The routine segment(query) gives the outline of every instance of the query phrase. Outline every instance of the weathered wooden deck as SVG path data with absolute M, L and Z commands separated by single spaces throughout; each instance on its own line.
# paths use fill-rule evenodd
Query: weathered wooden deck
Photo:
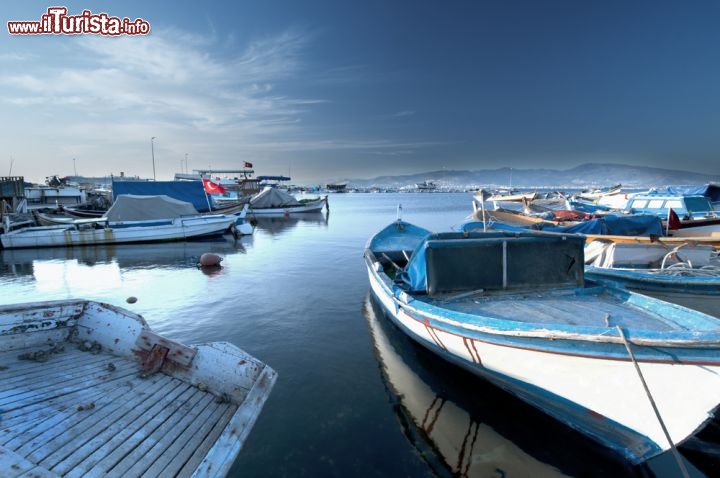
M 144 378 L 136 361 L 101 352 L 80 350 L 75 343 L 59 342 L 47 354 L 27 354 L 17 350 L 0 353 L 0 462 L 12 464 L 10 468 L 0 470 L 2 477 L 27 476 L 50 477 L 99 476 L 103 475 L 129 477 L 151 476 L 176 477 L 191 476 L 239 407 L 199 387 L 158 372 Z

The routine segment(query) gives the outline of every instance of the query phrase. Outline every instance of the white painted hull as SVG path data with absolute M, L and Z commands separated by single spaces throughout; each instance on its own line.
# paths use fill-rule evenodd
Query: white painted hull
M 114 223 L 109 226 L 96 228 L 91 224 L 78 225 L 35 227 L 20 229 L 0 235 L 0 240 L 4 248 L 22 248 L 76 246 L 182 240 L 200 237 L 222 234 L 235 224 L 235 216 L 215 215 L 217 216 L 205 216 L 183 217 L 165 221 L 149 221 L 153 225 L 138 223 Z
M 543 350 L 541 343 L 536 347 L 514 346 L 484 338 L 480 340 L 470 328 L 466 334 L 456 332 L 462 325 L 416 309 L 411 299 L 408 304 L 393 296 L 388 282 L 384 282 L 375 267 L 367 267 L 372 291 L 390 317 L 415 340 L 447 359 L 489 380 L 621 453 L 631 462 L 640 462 L 671 448 L 632 361 L 626 357 L 617 359 L 603 356 L 550 352 Z M 676 362 L 640 363 L 641 370 L 674 444 L 681 442 L 696 432 L 711 416 L 720 401 L 720 363 L 715 359 L 714 363 L 682 364 Z M 429 325 L 434 321 L 444 326 Z
M 506 476 L 567 477 L 557 469 L 530 455 L 487 423 L 478 422 L 478 417 L 469 415 L 467 411 L 439 394 L 417 374 L 394 347 L 379 322 L 381 318 L 374 313 L 372 305 L 368 299 L 365 308 L 378 357 L 381 363 L 389 385 L 395 393 L 398 401 L 408 412 L 414 423 L 432 443 L 433 447 L 442 457 L 454 475 L 470 477 L 494 476 L 501 469 Z

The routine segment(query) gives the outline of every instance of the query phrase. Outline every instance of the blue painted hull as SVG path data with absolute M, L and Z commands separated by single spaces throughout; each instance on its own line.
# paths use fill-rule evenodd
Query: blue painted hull
M 585 271 L 585 276 L 590 279 L 610 283 L 631 289 L 661 292 L 669 292 L 696 295 L 714 296 L 720 298 L 720 276 L 683 276 L 650 272 L 639 270 L 603 268 L 588 266 Z

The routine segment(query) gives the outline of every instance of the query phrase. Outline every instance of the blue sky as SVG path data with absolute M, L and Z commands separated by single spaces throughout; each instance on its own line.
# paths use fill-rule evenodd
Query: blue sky
M 12 173 L 37 182 L 52 174 L 153 176 L 152 149 L 157 179 L 170 179 L 179 170 L 201 168 L 232 169 L 252 161 L 257 174 L 290 175 L 295 183 L 306 184 L 446 169 L 569 168 L 588 162 L 624 163 L 720 174 L 720 3 L 713 1 L 539 0 L 367 0 L 363 1 L 281 0 L 222 2 L 88 2 L 42 3 L 34 0 L 2 6 L 3 32 L 0 36 L 0 176 Z M 78 16 L 83 10 L 150 22 L 152 32 L 148 36 L 52 35 L 9 35 L 6 21 L 36 20 L 55 4 Z

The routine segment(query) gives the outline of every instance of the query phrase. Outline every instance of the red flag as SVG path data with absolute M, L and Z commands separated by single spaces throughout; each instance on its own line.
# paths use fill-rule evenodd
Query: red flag
M 676 230 L 681 228 L 681 222 L 678 215 L 677 214 L 672 208 L 670 208 L 668 214 L 668 224 L 667 229 L 670 230 Z
M 221 185 L 213 182 L 207 179 L 202 179 L 204 189 L 206 193 L 211 194 L 224 194 L 228 191 Z
M 245 162 L 244 165 L 245 168 L 252 168 L 253 166 L 253 164 L 249 162 Z

